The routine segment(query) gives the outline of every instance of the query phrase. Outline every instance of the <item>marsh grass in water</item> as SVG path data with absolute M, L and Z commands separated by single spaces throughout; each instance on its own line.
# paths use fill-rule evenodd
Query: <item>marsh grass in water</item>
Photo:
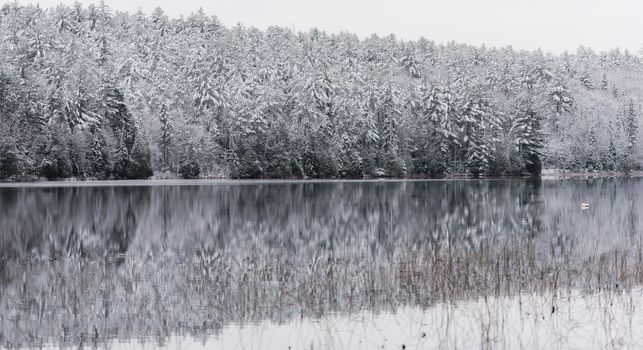
M 391 313 L 406 308 L 424 310 L 451 305 L 494 300 L 490 308 L 502 307 L 502 300 L 509 304 L 523 296 L 536 296 L 551 303 L 551 313 L 555 313 L 561 301 L 573 296 L 604 295 L 599 301 L 609 302 L 611 296 L 630 293 L 643 283 L 643 246 L 640 240 L 601 250 L 582 242 L 571 240 L 563 244 L 556 238 L 549 242 L 516 236 L 502 239 L 452 240 L 416 246 L 399 246 L 383 259 L 327 253 L 308 258 L 294 257 L 275 250 L 263 255 L 247 256 L 167 253 L 154 256 L 109 258 L 15 259 L 2 261 L 0 297 L 0 340 L 6 348 L 37 347 L 53 344 L 63 347 L 90 346 L 104 347 L 134 339 L 147 339 L 161 345 L 177 336 L 206 340 L 215 339 L 227 326 L 260 324 L 267 321 L 282 324 L 310 319 L 322 320 L 335 315 L 351 316 L 362 312 Z M 491 328 L 499 321 L 491 310 L 488 315 L 481 315 L 480 325 Z M 508 333 L 493 336 L 513 337 Z M 451 320 L 458 327 L 467 326 Z

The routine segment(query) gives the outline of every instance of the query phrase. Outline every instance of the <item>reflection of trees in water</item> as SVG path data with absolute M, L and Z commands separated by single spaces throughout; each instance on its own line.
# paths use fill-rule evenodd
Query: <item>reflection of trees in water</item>
M 552 181 L 548 182 L 516 180 L 488 181 L 475 181 L 298 183 L 243 185 L 68 188 L 40 189 L 1 189 L 0 208 L 3 214 L 0 218 L 2 253 L 6 256 L 30 256 L 34 254 L 48 257 L 121 255 L 126 254 L 140 255 L 170 250 L 181 253 L 210 255 L 215 252 L 234 251 L 241 253 L 270 254 L 276 250 L 292 254 L 312 255 L 321 250 L 344 254 L 375 256 L 385 255 L 398 245 L 418 245 L 437 240 L 475 240 L 481 238 L 523 234 L 532 238 L 544 235 L 561 236 L 564 241 L 576 235 L 596 234 L 610 228 L 617 235 L 636 232 L 640 228 L 637 194 L 641 187 L 639 180 Z M 592 202 L 592 211 L 581 212 L 578 207 L 582 201 Z
M 137 221 L 150 206 L 150 187 L 144 187 L 132 189 L 123 187 L 99 187 L 95 188 L 51 188 L 39 189 L 31 188 L 1 189 L 0 209 L 2 213 L 0 220 L 2 248 L 2 255 L 9 257 L 37 257 L 57 258 L 73 256 L 114 256 L 126 252 L 137 231 L 138 225 Z M 6 201 L 5 193 L 16 200 Z
M 267 185 L 122 187 L 112 188 L 0 189 L 0 305 L 0 343 L 37 345 L 46 341 L 63 341 L 68 344 L 102 342 L 108 337 L 124 339 L 149 335 L 162 341 L 171 333 L 202 336 L 219 330 L 228 323 L 268 320 L 283 322 L 299 316 L 321 317 L 329 312 L 392 309 L 401 305 L 429 306 L 436 301 L 492 294 L 509 294 L 517 291 L 544 290 L 557 286 L 589 288 L 640 283 L 643 274 L 619 274 L 624 270 L 640 267 L 627 258 L 614 259 L 613 245 L 628 246 L 639 234 L 638 197 L 642 186 L 638 180 L 551 181 L 480 181 L 307 183 Z M 580 211 L 580 202 L 591 202 L 591 210 Z
M 563 259 L 550 259 L 547 251 L 539 251 L 538 241 L 525 237 L 512 237 L 429 242 L 422 246 L 397 246 L 387 259 L 342 256 L 321 251 L 312 257 L 277 254 L 270 256 L 204 254 L 198 257 L 181 257 L 170 253 L 142 259 L 129 258 L 115 264 L 112 259 L 73 258 L 69 259 L 23 261 L 7 260 L 7 273 L 11 282 L 0 285 L 0 343 L 9 347 L 38 347 L 50 343 L 62 346 L 102 346 L 114 340 L 153 339 L 161 343 L 174 334 L 204 337 L 218 333 L 226 325 L 266 321 L 284 323 L 300 317 L 320 318 L 333 313 L 351 314 L 361 311 L 393 311 L 402 306 L 427 308 L 439 303 L 451 303 L 483 296 L 503 296 L 521 293 L 545 295 L 545 300 L 556 292 L 563 300 L 567 292 L 577 289 L 588 292 L 605 290 L 611 293 L 620 293 L 643 282 L 643 266 L 638 258 L 643 252 L 640 243 L 632 251 L 618 250 L 586 256 L 571 250 Z

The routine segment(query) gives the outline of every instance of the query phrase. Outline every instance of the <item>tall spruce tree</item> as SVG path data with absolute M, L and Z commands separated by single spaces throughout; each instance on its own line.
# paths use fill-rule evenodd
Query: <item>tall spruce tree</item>
M 173 132 L 173 126 L 170 119 L 168 115 L 167 106 L 163 104 L 159 113 L 160 128 L 159 143 L 160 157 L 160 161 L 162 169 L 166 171 L 172 169 Z

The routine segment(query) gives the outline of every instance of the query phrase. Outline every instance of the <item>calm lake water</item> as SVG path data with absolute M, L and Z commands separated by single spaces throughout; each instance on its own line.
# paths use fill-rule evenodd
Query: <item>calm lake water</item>
M 561 283 L 558 274 L 549 278 L 553 266 L 567 266 L 569 262 L 585 263 L 604 253 L 634 246 L 643 231 L 641 208 L 643 181 L 636 178 L 578 180 L 484 180 L 328 182 L 217 182 L 100 184 L 0 187 L 0 345 L 8 348 L 30 346 L 109 346 L 134 339 L 148 339 L 160 345 L 178 335 L 194 339 L 217 339 L 227 327 L 251 323 L 285 325 L 300 318 L 319 320 L 338 313 L 348 317 L 364 312 L 395 312 L 399 306 L 425 308 L 448 300 L 447 292 L 461 300 L 488 294 L 507 295 L 522 291 L 541 291 Z M 623 283 L 616 273 L 599 273 L 597 279 L 566 277 L 567 286 L 589 289 L 609 283 Z M 510 278 L 507 272 L 523 262 L 531 265 Z M 488 270 L 506 260 L 505 267 L 495 267 L 496 282 Z M 447 272 L 434 269 L 452 264 L 460 266 Z M 534 282 L 531 274 L 538 269 L 543 278 Z M 457 276 L 443 283 L 436 276 Z M 448 251 L 449 264 L 442 264 L 444 251 Z M 468 270 L 464 279 L 459 279 L 463 268 Z M 439 286 L 454 284 L 448 292 Z M 625 281 L 633 285 L 638 275 Z M 581 209 L 581 203 L 589 203 L 589 209 Z
M 62 187 L 44 188 L 38 187 L 0 188 L 0 254 L 7 258 L 42 256 L 112 256 L 121 254 L 137 256 L 169 250 L 181 254 L 199 251 L 268 254 L 275 250 L 289 254 L 310 256 L 320 251 L 374 255 L 385 253 L 400 244 L 422 244 L 427 241 L 448 239 L 465 240 L 484 237 L 513 236 L 546 237 L 590 237 L 616 241 L 641 232 L 643 216 L 640 209 L 643 196 L 643 182 L 639 179 L 597 179 L 593 180 L 528 181 L 524 180 L 457 181 L 289 183 L 177 185 L 142 184 L 138 186 Z M 581 211 L 581 203 L 590 203 L 589 209 Z

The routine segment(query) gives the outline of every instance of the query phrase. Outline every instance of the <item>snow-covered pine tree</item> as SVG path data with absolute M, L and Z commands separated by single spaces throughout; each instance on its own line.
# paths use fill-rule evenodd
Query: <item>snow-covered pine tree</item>
M 623 120 L 623 128 L 625 132 L 626 140 L 627 153 L 631 155 L 635 153 L 638 140 L 638 127 L 637 110 L 634 102 L 631 98 L 627 103 L 625 114 Z
M 588 73 L 585 73 L 581 75 L 579 79 L 580 80 L 580 84 L 585 88 L 589 90 L 594 88 L 594 83 L 591 77 Z
M 442 93 L 439 89 L 422 84 L 417 90 L 411 98 L 410 104 L 413 118 L 416 122 L 415 128 L 412 129 L 411 150 L 411 157 L 413 164 L 412 172 L 417 175 L 424 176 L 441 176 L 446 170 L 445 166 L 447 155 L 447 140 L 441 130 L 442 118 L 446 118 L 447 110 L 446 102 L 442 98 Z
M 419 78 L 420 76 L 419 64 L 412 52 L 409 52 L 400 58 L 400 63 L 404 71 L 414 78 Z
M 63 117 L 67 122 L 71 131 L 73 132 L 76 126 L 81 125 L 98 122 L 98 118 L 89 106 L 90 102 L 82 86 L 78 86 L 74 99 L 66 99 L 63 111 Z
M 113 159 L 114 159 L 112 171 L 112 174 L 115 179 L 129 179 L 131 161 L 130 160 L 130 150 L 127 146 L 125 141 L 126 137 L 122 135 L 123 130 L 117 130 L 115 133 L 116 145 L 114 154 Z
M 386 174 L 390 176 L 402 176 L 406 171 L 406 167 L 399 153 L 399 147 L 400 141 L 398 133 L 398 124 L 401 118 L 400 103 L 396 93 L 390 86 L 382 92 L 377 110 L 377 116 L 379 124 L 380 146 L 380 163 L 383 167 Z
M 67 140 L 70 131 L 63 125 L 56 125 L 45 135 L 47 144 L 42 144 L 38 151 L 40 160 L 40 163 L 38 167 L 39 175 L 51 180 L 69 178 L 72 174 L 72 168 Z
M 533 103 L 530 97 L 524 97 L 516 101 L 516 108 L 513 116 L 510 130 L 517 151 L 525 165 L 526 172 L 535 176 L 539 175 L 542 169 L 542 150 L 544 146 L 544 137 L 542 127 L 542 117 L 534 110 Z
M 110 165 L 108 145 L 103 135 L 103 131 L 101 128 L 100 124 L 90 126 L 88 150 L 86 157 L 87 165 L 87 175 L 92 178 L 101 179 L 109 178 L 111 169 Z
M 17 160 L 15 145 L 11 145 L 0 143 L 0 180 L 6 180 L 18 175 L 18 158 Z
M 130 112 L 125 100 L 125 98 L 121 90 L 111 79 L 105 81 L 100 93 L 102 102 L 100 112 L 101 110 L 102 117 L 111 128 L 119 143 L 122 142 L 129 152 L 133 146 L 135 141 L 137 130 L 136 122 Z
M 609 85 L 606 74 L 604 74 L 602 75 L 601 84 L 601 89 L 604 90 L 608 90 Z
M 173 132 L 174 132 L 172 123 L 168 115 L 167 104 L 162 104 L 159 114 L 160 130 L 159 140 L 160 162 L 161 166 L 163 170 L 172 170 L 172 161 L 173 139 Z
M 339 169 L 339 162 L 337 149 L 338 143 L 335 123 L 336 111 L 336 104 L 335 99 L 336 87 L 330 76 L 325 73 L 321 75 L 316 75 L 306 80 L 301 103 L 298 107 L 304 133 L 303 143 L 305 146 L 302 158 L 303 166 L 306 176 L 315 177 L 331 178 L 337 176 Z
M 499 141 L 499 134 L 501 131 L 501 121 L 499 117 L 495 115 L 493 109 L 488 100 L 481 98 L 472 101 L 472 105 L 469 111 L 469 117 L 474 121 L 468 137 L 465 157 L 468 171 L 472 176 L 487 175 L 492 173 L 496 159 L 496 151 Z
M 149 179 L 153 174 L 151 159 L 151 153 L 148 138 L 139 133 L 136 138 L 130 154 L 130 163 L 127 176 L 130 179 Z
M 558 132 L 560 120 L 564 114 L 572 112 L 574 104 L 574 100 L 565 85 L 559 82 L 550 89 L 549 93 L 549 97 L 551 101 L 553 108 L 553 112 L 549 119 L 549 123 L 553 132 Z
M 364 174 L 369 175 L 375 174 L 377 166 L 377 154 L 380 138 L 379 131 L 377 127 L 376 117 L 368 104 L 360 103 L 359 110 L 360 124 L 363 125 L 361 141 L 362 139 L 362 156 L 363 162 L 362 162 Z
M 603 162 L 605 165 L 607 170 L 612 171 L 616 170 L 620 164 L 619 155 L 615 143 L 615 135 L 614 126 L 611 121 L 608 126 L 609 142 L 606 157 Z
M 201 173 L 201 167 L 198 161 L 196 147 L 194 143 L 190 141 L 186 146 L 186 149 L 182 153 L 180 158 L 179 173 L 183 179 L 195 179 L 199 177 Z

